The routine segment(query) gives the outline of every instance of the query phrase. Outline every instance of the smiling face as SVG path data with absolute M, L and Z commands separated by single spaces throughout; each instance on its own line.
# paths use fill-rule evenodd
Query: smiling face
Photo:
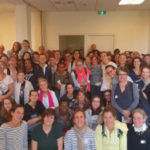
M 86 122 L 85 121 L 85 116 L 83 112 L 81 111 L 79 111 L 75 113 L 74 116 L 74 124 L 77 128 L 82 129 L 84 128 Z
M 22 107 L 18 107 L 18 109 L 17 107 L 15 111 L 11 113 L 12 117 L 12 118 L 16 123 L 20 123 L 22 121 L 24 114 L 24 108 Z
M 109 130 L 110 127 L 110 130 L 113 126 L 114 128 L 115 120 L 116 119 L 111 112 L 105 112 L 104 115 L 103 120 L 104 118 L 104 123 Z
M 141 113 L 137 112 L 136 111 L 133 115 L 133 122 L 136 128 L 141 128 L 145 122 L 146 121 L 146 117 L 144 117 Z
M 121 83 L 126 82 L 127 82 L 127 73 L 123 71 L 120 70 L 118 74 L 118 75 L 119 82 L 123 82 Z
M 9 99 L 4 99 L 3 104 L 4 102 L 4 107 L 8 113 L 11 109 L 12 107 L 12 104 Z
M 96 110 L 100 107 L 101 104 L 100 103 L 100 98 L 99 97 L 95 97 L 92 101 L 92 107 L 95 111 Z
M 141 75 L 143 79 L 148 79 L 150 76 L 150 69 L 146 67 L 142 69 L 142 74 Z
M 38 100 L 38 92 L 36 91 L 32 91 L 29 97 L 31 102 L 32 102 L 36 103 Z
M 44 81 L 39 81 L 39 86 L 41 91 L 42 89 L 43 92 L 47 92 L 48 88 L 48 86 L 47 82 L 43 80 Z
M 46 115 L 43 120 L 44 125 L 48 126 L 52 126 L 53 122 L 54 124 L 55 117 L 52 115 L 47 115 L 49 116 Z

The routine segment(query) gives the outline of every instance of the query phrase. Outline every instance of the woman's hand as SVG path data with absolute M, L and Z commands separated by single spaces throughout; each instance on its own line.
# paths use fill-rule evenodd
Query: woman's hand
M 131 113 L 129 110 L 123 110 L 123 114 L 125 117 L 129 117 Z

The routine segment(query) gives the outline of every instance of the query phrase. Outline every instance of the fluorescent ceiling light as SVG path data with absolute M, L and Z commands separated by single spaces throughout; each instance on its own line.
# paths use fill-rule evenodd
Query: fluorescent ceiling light
M 119 5 L 138 5 L 144 2 L 144 0 L 120 0 Z

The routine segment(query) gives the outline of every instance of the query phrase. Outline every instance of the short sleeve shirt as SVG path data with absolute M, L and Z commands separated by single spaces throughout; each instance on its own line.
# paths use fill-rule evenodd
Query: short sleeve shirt
M 32 133 L 32 139 L 38 143 L 38 150 L 56 150 L 58 149 L 57 144 L 57 139 L 58 139 L 63 136 L 63 131 L 62 131 L 60 126 L 56 123 L 53 123 L 52 128 L 49 134 L 46 134 L 43 129 L 43 125 L 40 125 L 36 127 Z

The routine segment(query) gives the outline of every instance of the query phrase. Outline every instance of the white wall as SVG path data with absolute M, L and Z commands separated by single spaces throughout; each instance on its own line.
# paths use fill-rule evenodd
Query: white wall
M 47 48 L 52 49 L 58 49 L 59 47 L 59 42 L 58 35 L 75 35 L 82 34 L 86 35 L 91 34 L 104 34 L 114 35 L 115 37 L 114 44 L 114 48 L 120 48 L 122 51 L 127 50 L 138 50 L 142 52 L 143 53 L 147 53 L 149 49 L 150 33 L 149 34 L 150 24 L 149 25 L 150 12 L 148 11 L 113 11 L 111 12 L 107 12 L 107 16 L 101 16 L 96 14 L 98 13 L 94 12 L 45 12 L 44 15 L 45 37 L 45 41 Z
M 3 44 L 5 47 L 5 51 L 10 50 L 14 41 L 16 40 L 16 31 L 15 20 L 15 16 L 13 11 L 7 11 L 9 12 L 1 11 L 0 12 L 0 44 Z

